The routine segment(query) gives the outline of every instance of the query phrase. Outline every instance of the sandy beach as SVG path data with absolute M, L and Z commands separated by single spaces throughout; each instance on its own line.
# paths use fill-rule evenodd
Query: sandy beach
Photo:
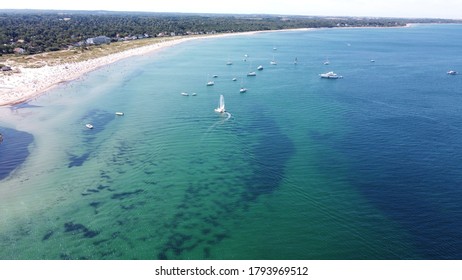
M 60 65 L 48 66 L 48 65 L 38 68 L 13 67 L 15 73 L 4 74 L 0 76 L 0 106 L 12 105 L 24 102 L 39 95 L 61 83 L 74 80 L 89 72 L 122 59 L 134 56 L 145 54 L 182 43 L 194 39 L 205 38 L 207 37 L 192 37 L 190 38 L 184 38 L 162 42 L 117 53 L 101 57 L 80 62 L 58 64 Z

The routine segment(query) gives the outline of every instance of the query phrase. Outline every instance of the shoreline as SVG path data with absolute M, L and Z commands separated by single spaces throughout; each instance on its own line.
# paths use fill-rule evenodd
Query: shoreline
M 171 40 L 158 42 L 152 44 L 123 51 L 79 62 L 69 62 L 51 66 L 47 65 L 37 68 L 29 68 L 21 66 L 17 66 L 14 73 L 6 75 L 4 74 L 0 76 L 0 107 L 5 106 L 11 106 L 23 103 L 35 98 L 47 92 L 60 84 L 70 82 L 78 79 L 88 73 L 123 59 L 151 53 L 175 46 L 182 43 L 194 40 L 225 37 L 247 35 L 253 35 L 262 32 L 269 32 L 290 31 L 288 30 L 271 30 L 269 31 L 256 31 L 197 36 L 191 37 L 183 37 Z M 308 29 L 290 29 L 293 30 L 310 30 Z
M 294 29 L 268 30 L 207 35 L 203 35 L 191 37 L 183 37 L 167 41 L 163 41 L 140 47 L 136 47 L 131 49 L 91 59 L 78 62 L 67 62 L 51 66 L 47 65 L 37 68 L 30 68 L 19 66 L 15 67 L 17 72 L 6 75 L 4 74 L 0 76 L 0 107 L 5 106 L 12 106 L 26 102 L 39 96 L 52 89 L 62 83 L 70 82 L 79 78 L 90 72 L 123 59 L 151 53 L 186 42 L 194 40 L 225 37 L 235 36 L 252 35 L 262 33 L 300 31 L 312 31 L 318 28 L 300 28 Z M 410 25 L 406 25 L 405 27 L 410 27 Z
M 50 66 L 46 65 L 38 68 L 28 68 L 20 66 L 14 68 L 20 70 L 16 73 L 0 76 L 0 106 L 17 105 L 25 102 L 41 95 L 62 83 L 70 82 L 77 79 L 90 72 L 123 59 L 146 54 L 157 51 L 180 44 L 184 42 L 207 37 L 202 37 L 180 38 L 131 49 L 79 62 L 71 62 Z

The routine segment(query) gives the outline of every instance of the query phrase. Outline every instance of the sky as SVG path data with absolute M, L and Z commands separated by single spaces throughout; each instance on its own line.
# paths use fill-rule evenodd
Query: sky
M 13 1 L 2 1 L 0 9 L 44 9 L 67 10 L 94 10 L 127 11 L 166 12 L 201 13 L 225 13 L 250 14 L 310 15 L 323 16 L 357 16 L 380 17 L 397 17 L 462 19 L 462 0 L 265 0 L 148 0 L 131 0 L 127 1 L 107 0 L 30 0 Z

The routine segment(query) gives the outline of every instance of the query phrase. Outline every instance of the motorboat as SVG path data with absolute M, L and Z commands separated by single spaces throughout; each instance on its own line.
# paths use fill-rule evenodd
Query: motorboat
M 181 95 L 185 96 L 189 96 L 189 94 L 185 92 L 182 92 Z
M 88 123 L 85 125 L 88 129 L 93 129 L 94 127 L 92 124 Z
M 457 71 L 451 70 L 446 73 L 449 75 L 456 75 L 459 73 Z
M 336 79 L 343 78 L 343 77 L 338 75 L 335 73 L 331 71 L 323 74 L 319 74 L 319 75 L 321 78 L 332 79 Z
M 123 116 L 125 114 L 122 112 L 115 112 L 115 115 L 119 116 Z
M 250 72 L 246 75 L 249 76 L 256 76 L 256 72 Z
M 258 70 L 260 71 L 264 69 L 262 65 L 261 65 L 257 67 L 257 71 Z
M 244 93 L 247 92 L 247 89 L 243 87 L 240 89 L 240 93 Z

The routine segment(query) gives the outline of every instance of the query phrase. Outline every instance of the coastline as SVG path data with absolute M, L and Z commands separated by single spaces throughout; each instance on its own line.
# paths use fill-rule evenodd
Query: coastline
M 79 62 L 64 63 L 51 66 L 46 65 L 42 67 L 38 68 L 15 67 L 18 71 L 12 74 L 0 76 L 0 106 L 15 105 L 25 102 L 38 96 L 53 88 L 61 83 L 68 82 L 75 80 L 87 73 L 91 72 L 99 68 L 117 61 L 131 57 L 146 54 L 179 44 L 194 39 L 198 39 L 201 37 L 194 37 L 190 38 L 181 38 L 153 44 L 95 58 Z
M 207 35 L 203 35 L 191 37 L 181 37 L 170 40 L 158 42 L 152 44 L 102 56 L 78 62 L 66 62 L 51 66 L 47 65 L 37 68 L 31 68 L 20 66 L 15 67 L 16 72 L 8 75 L 0 75 L 0 107 L 21 104 L 41 95 L 62 83 L 73 81 L 90 72 L 123 59 L 146 54 L 157 51 L 189 41 L 193 40 L 234 36 L 251 35 L 262 33 L 279 32 L 302 31 L 312 31 L 319 28 L 299 28 L 294 29 L 268 30 Z M 408 24 L 405 26 L 399 26 L 402 28 L 412 27 Z M 355 28 L 369 28 L 367 27 L 354 27 Z M 347 29 L 352 27 L 341 27 Z
M 192 40 L 244 35 L 251 35 L 260 32 L 269 32 L 267 31 L 254 31 L 250 32 L 231 33 L 181 38 L 160 42 L 115 53 L 96 58 L 78 62 L 69 62 L 51 66 L 47 65 L 37 68 L 30 68 L 19 66 L 15 67 L 16 72 L 8 75 L 4 74 L 0 76 L 0 106 L 6 106 L 20 104 L 39 96 L 51 89 L 62 83 L 73 81 L 90 72 L 123 59 L 146 54 L 161 50 L 170 47 Z

